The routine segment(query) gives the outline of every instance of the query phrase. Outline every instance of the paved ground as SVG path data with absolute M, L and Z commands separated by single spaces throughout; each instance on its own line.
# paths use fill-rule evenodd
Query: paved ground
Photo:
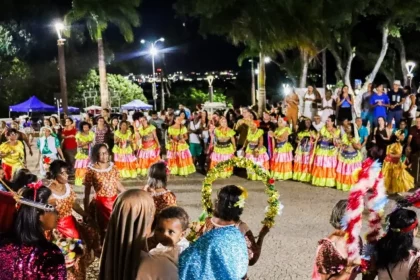
M 251 279 L 295 279 L 299 280 L 310 279 L 316 249 L 318 240 L 329 234 L 332 230 L 329 221 L 331 210 L 335 203 L 341 199 L 346 199 L 348 194 L 334 189 L 320 188 L 291 181 L 285 181 L 275 183 L 280 195 L 280 200 L 284 205 L 283 214 L 277 218 L 276 225 L 266 237 L 262 253 L 258 263 L 249 269 L 249 275 Z M 262 183 L 249 181 L 235 176 L 225 180 L 217 180 L 214 184 L 214 190 L 229 184 L 238 184 L 248 189 L 249 197 L 246 202 L 243 219 L 249 225 L 256 236 L 261 227 L 260 221 L 263 219 L 266 200 Z M 186 209 L 193 221 L 201 214 L 201 184 L 204 177 L 198 173 L 187 178 L 171 177 L 169 181 L 169 187 L 177 196 L 178 204 Z M 144 186 L 144 180 L 131 180 L 123 182 L 125 186 L 131 188 Z M 96 261 L 90 271 L 90 279 L 94 279 L 98 269 Z M 29 169 L 35 167 L 34 158 L 28 161 Z M 391 202 L 386 209 L 391 209 L 395 203 Z M 82 190 L 77 190 L 81 199 Z

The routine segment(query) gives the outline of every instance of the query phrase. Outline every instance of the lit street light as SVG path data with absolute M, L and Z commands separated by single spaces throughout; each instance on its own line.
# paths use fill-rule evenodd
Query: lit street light
M 152 57 L 152 68 L 153 72 L 152 77 L 152 92 L 154 103 L 154 110 L 157 110 L 156 100 L 157 100 L 156 86 L 155 71 L 155 65 L 154 58 L 158 53 L 158 49 L 155 47 L 158 42 L 164 42 L 164 38 L 163 37 L 153 42 L 148 42 L 151 46 L 149 50 L 149 52 Z M 164 106 L 164 92 L 162 92 L 162 106 Z M 146 42 L 143 38 L 140 43 L 145 44 L 147 41 Z
M 66 40 L 62 38 L 62 33 L 65 28 L 66 27 L 60 22 L 55 24 L 55 28 L 58 36 L 57 44 L 58 48 L 59 70 L 60 80 L 60 85 L 62 104 L 64 114 L 68 115 L 68 108 L 67 91 L 66 72 L 65 65 L 65 61 L 64 44 Z
M 291 88 L 290 88 L 289 84 L 282 84 L 283 88 L 284 95 L 286 96 L 291 92 Z
M 209 84 L 209 96 L 210 102 L 213 102 L 213 87 L 212 85 L 214 80 L 214 76 L 210 75 L 208 76 L 206 77 L 208 78 L 206 78 Z
M 407 76 L 409 80 L 409 84 L 411 88 L 411 83 L 414 76 L 413 73 L 413 71 L 416 65 L 414 62 L 407 62 L 405 65 L 408 73 Z

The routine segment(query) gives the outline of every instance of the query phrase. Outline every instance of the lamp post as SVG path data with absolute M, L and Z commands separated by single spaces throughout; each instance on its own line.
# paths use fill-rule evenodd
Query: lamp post
M 258 64 L 257 62 L 257 68 L 255 69 L 255 73 L 257 76 L 259 80 L 260 69 L 259 71 L 260 67 L 261 60 Z M 264 64 L 267 64 L 271 62 L 271 58 L 269 57 L 264 57 Z M 260 91 L 259 84 L 258 85 L 257 92 L 259 92 Z M 258 94 L 256 99 L 258 100 Z M 265 72 L 264 70 L 264 74 L 265 76 Z
M 61 23 L 57 23 L 56 22 L 55 27 L 58 37 L 57 43 L 58 49 L 59 66 L 60 86 L 61 96 L 63 111 L 67 116 L 68 114 L 68 109 L 67 88 L 65 62 L 64 44 L 66 40 L 62 37 L 62 32 L 65 28 L 63 24 Z
M 254 105 L 256 100 L 255 83 L 255 74 L 254 65 L 254 61 L 255 60 L 251 59 L 249 61 L 251 64 L 251 84 L 252 82 L 251 89 L 251 97 L 252 105 Z
M 159 50 L 155 47 L 158 42 L 164 42 L 164 38 L 163 37 L 153 42 L 148 42 L 151 46 L 149 50 L 150 55 L 151 53 L 152 59 L 152 68 L 153 72 L 152 77 L 152 91 L 154 103 L 154 110 L 157 110 L 157 103 L 156 105 L 157 99 L 156 87 L 155 70 L 155 65 L 154 58 L 156 54 L 157 56 L 158 51 Z M 140 43 L 145 44 L 146 42 L 146 41 L 142 39 Z
M 416 65 L 414 62 L 407 62 L 405 65 L 408 73 L 407 76 L 409 80 L 409 83 L 410 87 L 411 87 L 413 76 L 414 78 L 413 71 Z
M 206 78 L 209 84 L 209 96 L 210 102 L 213 102 L 213 87 L 212 85 L 214 80 L 214 76 L 210 75 L 208 76 L 206 77 L 208 78 Z

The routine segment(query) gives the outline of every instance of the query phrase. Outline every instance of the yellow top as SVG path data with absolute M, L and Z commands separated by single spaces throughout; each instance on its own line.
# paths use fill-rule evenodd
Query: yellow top
M 186 127 L 184 126 L 181 127 L 183 128 L 177 129 L 179 128 L 169 127 L 168 131 L 168 135 L 173 136 L 177 136 L 186 134 L 188 132 Z
M 152 133 L 152 132 L 156 130 L 156 127 L 152 125 L 149 125 L 148 127 L 144 129 L 143 126 L 140 126 L 138 130 L 139 134 L 143 137 L 148 135 Z
M 18 141 L 17 140 L 16 145 L 10 145 L 10 142 L 6 142 L 0 145 L 0 152 L 7 155 L 1 159 L 6 164 L 12 166 L 22 166 L 23 168 L 24 156 L 24 147 L 22 143 L 23 142 Z
M 234 136 L 235 136 L 235 131 L 229 128 L 228 127 L 225 131 L 220 128 L 216 128 L 215 130 L 215 134 L 216 138 L 221 139 L 225 139 L 230 138 Z
M 83 134 L 80 132 L 77 133 L 75 137 L 77 141 L 81 142 L 82 143 L 92 142 L 94 140 L 95 136 L 95 134 L 91 131 L 89 131 L 88 135 Z

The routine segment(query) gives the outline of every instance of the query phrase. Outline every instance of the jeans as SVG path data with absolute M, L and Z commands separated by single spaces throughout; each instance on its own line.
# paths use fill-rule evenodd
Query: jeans
M 395 119 L 395 127 L 399 128 L 399 124 L 402 118 L 403 111 L 401 110 L 397 110 L 399 111 L 389 111 L 387 117 L 387 122 L 388 124 L 392 123 L 392 119 Z
M 368 121 L 372 127 L 373 125 L 373 118 L 372 114 L 369 110 L 367 111 L 363 111 L 361 112 L 361 116 L 363 124 L 363 126 L 364 126 L 368 127 L 367 126 Z

